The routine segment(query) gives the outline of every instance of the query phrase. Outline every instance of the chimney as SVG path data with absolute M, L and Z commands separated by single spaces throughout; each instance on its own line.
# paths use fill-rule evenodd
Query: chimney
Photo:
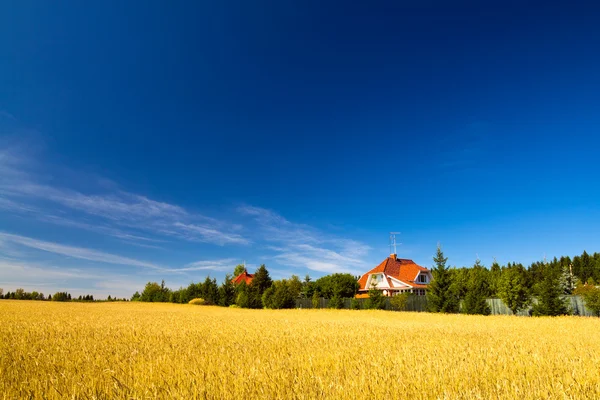
M 389 258 L 394 259 L 392 260 L 397 260 L 397 254 L 393 253 L 391 254 L 390 254 Z

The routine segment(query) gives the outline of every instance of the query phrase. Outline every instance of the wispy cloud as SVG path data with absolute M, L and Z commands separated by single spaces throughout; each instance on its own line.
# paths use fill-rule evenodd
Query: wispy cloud
M 14 147 L 0 148 L 0 208 L 22 213 L 33 213 L 41 221 L 84 229 L 130 241 L 152 241 L 145 235 L 126 231 L 133 230 L 143 232 L 155 236 L 169 236 L 176 239 L 220 245 L 248 245 L 250 240 L 242 236 L 239 224 L 230 223 L 189 211 L 177 205 L 151 199 L 145 196 L 117 189 L 114 183 L 98 185 L 97 189 L 103 193 L 88 193 L 43 182 L 42 178 L 27 170 L 33 169 L 31 161 L 22 155 L 21 149 Z M 82 222 L 79 214 L 99 220 L 92 223 Z M 53 216 L 59 211 L 63 211 L 64 216 L 59 217 Z
M 273 258 L 279 265 L 297 268 L 307 268 L 315 271 L 327 273 L 346 272 L 357 274 L 362 273 L 368 264 L 364 257 L 369 253 L 370 247 L 358 241 L 339 237 L 335 235 L 331 235 L 309 225 L 293 223 L 274 211 L 254 206 L 245 205 L 237 208 L 238 212 L 243 215 L 252 217 L 258 225 L 258 233 L 262 235 L 262 239 L 269 244 L 264 247 L 274 252 Z
M 0 232 L 0 240 L 5 240 L 19 245 L 38 250 L 84 260 L 113 264 L 148 268 L 164 270 L 165 268 L 155 264 L 148 262 L 85 248 L 69 246 L 35 239 L 23 236 Z
M 172 271 L 177 272 L 205 271 L 211 271 L 232 272 L 237 264 L 239 264 L 239 260 L 231 258 L 226 259 L 212 260 L 206 260 L 198 261 L 185 265 L 185 267 L 177 269 L 173 269 Z
M 231 243 L 238 244 L 250 244 L 249 240 L 236 233 L 226 233 L 209 226 L 204 225 L 188 224 L 178 222 L 173 225 L 191 236 L 187 236 L 188 240 L 213 243 L 222 245 Z

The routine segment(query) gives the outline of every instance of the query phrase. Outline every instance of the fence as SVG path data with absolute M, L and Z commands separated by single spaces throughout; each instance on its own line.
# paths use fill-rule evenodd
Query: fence
M 586 316 L 594 316 L 596 315 L 585 307 L 583 299 L 579 296 L 565 296 L 565 300 L 571 311 L 571 315 Z M 404 311 L 421 312 L 427 311 L 427 300 L 426 296 L 409 296 Z M 491 298 L 486 300 L 490 308 L 492 315 L 513 315 L 512 311 L 507 307 L 501 299 L 495 298 Z M 296 299 L 296 308 L 300 308 L 309 309 L 313 308 L 312 299 L 308 298 Z M 319 298 L 318 305 L 316 308 L 329 308 L 329 299 Z M 517 315 L 526 316 L 530 316 L 532 311 L 532 306 L 517 313 Z M 347 298 L 342 300 L 344 303 L 343 308 L 350 309 L 352 299 Z M 357 299 L 360 309 L 365 309 L 365 303 L 368 299 Z M 390 303 L 390 298 L 386 298 L 385 307 L 386 310 L 393 310 Z M 536 303 L 537 299 L 533 298 L 531 303 Z
M 420 312 L 425 312 L 427 309 L 427 301 L 425 296 L 408 296 L 405 311 Z M 313 307 L 311 298 L 296 299 L 296 308 L 301 308 L 310 309 Z M 329 299 L 319 298 L 318 305 L 316 308 L 329 308 Z M 342 300 L 344 304 L 342 308 L 347 309 L 351 309 L 351 303 L 353 299 L 346 298 Z M 354 299 L 358 302 L 360 310 L 365 308 L 365 303 L 368 299 L 360 298 L 362 299 Z M 389 297 L 385 299 L 385 310 L 393 310 L 390 301 Z

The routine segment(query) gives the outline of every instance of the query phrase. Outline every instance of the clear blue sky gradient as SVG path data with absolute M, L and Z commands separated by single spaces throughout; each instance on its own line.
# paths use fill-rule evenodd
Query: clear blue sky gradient
M 243 259 L 252 267 L 265 262 L 275 278 L 308 273 L 315 277 L 334 271 L 364 272 L 388 255 L 388 231 L 402 231 L 398 253 L 427 267 L 439 241 L 453 266 L 471 265 L 478 256 L 484 263 L 516 261 L 526 263 L 548 257 L 600 250 L 600 198 L 598 149 L 600 144 L 600 10 L 596 4 L 502 3 L 393 2 L 358 5 L 341 2 L 137 2 L 105 1 L 92 3 L 19 1 L 0 4 L 0 287 L 128 296 L 149 280 L 164 280 L 172 287 L 203 279 L 208 274 L 220 279 Z

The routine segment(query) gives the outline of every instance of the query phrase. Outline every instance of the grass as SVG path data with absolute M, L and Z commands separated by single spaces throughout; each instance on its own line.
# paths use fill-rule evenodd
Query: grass
M 576 317 L 545 318 L 491 317 L 374 311 L 330 310 L 251 310 L 164 304 L 122 303 L 98 303 L 94 304 L 15 301 L 0 301 L 0 399 L 127 399 L 174 398 L 245 399 L 258 398 L 335 399 L 508 398 L 531 399 L 558 398 L 600 398 L 600 319 Z

